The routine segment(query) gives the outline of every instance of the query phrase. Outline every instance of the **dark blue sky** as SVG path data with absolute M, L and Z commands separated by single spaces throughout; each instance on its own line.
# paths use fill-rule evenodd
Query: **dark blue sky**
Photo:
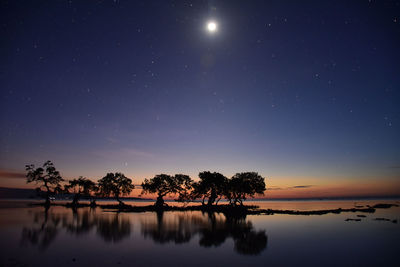
M 201 169 L 220 171 L 229 176 L 238 171 L 255 170 L 268 177 L 291 179 L 323 179 L 335 184 L 335 179 L 394 181 L 399 185 L 400 153 L 399 129 L 400 77 L 400 3 L 396 1 L 365 1 L 20 1 L 1 1 L 1 50 L 0 73 L 1 90 L 0 169 L 21 171 L 26 163 L 40 164 L 50 158 L 68 178 L 83 175 L 99 179 L 106 171 L 123 171 L 138 180 L 161 172 L 183 172 L 195 176 Z M 211 18 L 218 23 L 218 32 L 211 34 L 206 31 L 206 24 Z

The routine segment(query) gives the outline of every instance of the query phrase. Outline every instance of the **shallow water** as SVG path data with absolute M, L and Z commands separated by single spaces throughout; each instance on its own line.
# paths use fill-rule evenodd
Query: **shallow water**
M 138 213 L 120 213 L 99 209 L 80 208 L 76 211 L 62 207 L 52 207 L 46 212 L 43 207 L 29 207 L 23 202 L 1 202 L 0 207 L 0 245 L 1 251 L 0 266 L 80 266 L 84 265 L 105 266 L 200 265 L 216 266 L 229 265 L 233 266 L 298 265 L 325 265 L 398 266 L 397 254 L 400 247 L 400 223 L 400 208 L 379 209 L 374 213 L 348 213 L 306 216 L 300 215 L 250 215 L 245 218 L 227 218 L 221 214 L 211 214 L 194 211 L 190 212 Z M 398 203 L 398 201 L 257 201 L 249 204 L 256 204 L 263 208 L 307 210 L 342 208 L 371 205 L 378 203 Z M 344 221 L 348 218 L 361 219 L 361 221 Z M 377 221 L 376 218 L 385 218 L 391 221 Z M 363 214 L 367 217 L 356 217 Z

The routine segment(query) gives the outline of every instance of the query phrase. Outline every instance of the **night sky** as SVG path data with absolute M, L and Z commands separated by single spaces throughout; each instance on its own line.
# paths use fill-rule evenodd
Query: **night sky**
M 0 36 L 1 40 L 0 59 L 0 186 L 26 186 L 23 177 L 25 163 L 40 165 L 47 160 L 52 160 L 65 178 L 70 179 L 82 175 L 97 180 L 109 171 L 121 171 L 138 183 L 159 173 L 186 173 L 196 180 L 199 170 L 220 171 L 228 177 L 239 171 L 257 171 L 265 177 L 270 196 L 391 195 L 400 195 L 400 1 L 359 1 L 2 1 L 0 5 Z M 217 27 L 214 33 L 207 29 L 208 21 L 214 21 Z

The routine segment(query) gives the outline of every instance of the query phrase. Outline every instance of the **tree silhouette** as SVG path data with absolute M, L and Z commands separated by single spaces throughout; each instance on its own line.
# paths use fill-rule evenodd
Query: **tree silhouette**
M 92 181 L 84 177 L 80 176 L 78 179 L 74 179 L 69 181 L 69 184 L 65 186 L 66 191 L 74 193 L 74 197 L 72 203 L 72 205 L 76 206 L 77 205 L 79 200 L 82 196 L 87 197 L 89 197 L 91 192 L 95 192 L 96 190 L 96 184 Z
M 243 200 L 246 200 L 247 197 L 253 197 L 257 194 L 263 195 L 266 188 L 264 178 L 260 176 L 257 172 L 244 172 L 242 173 L 237 173 L 228 181 L 227 186 L 225 190 L 225 197 L 229 200 L 230 204 L 235 206 L 238 204 L 243 205 Z
M 178 194 L 181 196 L 186 195 L 188 191 L 191 187 L 192 181 L 190 177 L 186 175 L 180 174 L 176 174 L 175 176 L 171 176 L 166 174 L 159 174 L 149 180 L 147 178 L 142 184 L 142 194 L 153 193 L 157 193 L 157 198 L 155 206 L 159 207 L 163 207 L 164 203 L 164 197 L 168 195 L 174 194 Z
M 43 187 L 46 191 L 46 200 L 45 205 L 48 206 L 50 205 L 50 195 L 55 193 L 62 192 L 60 183 L 65 180 L 60 176 L 60 173 L 56 169 L 51 161 L 46 161 L 43 165 L 43 167 L 35 168 L 35 164 L 26 165 L 26 169 L 27 173 L 26 175 L 27 179 L 27 183 L 35 182 L 37 184 L 42 184 L 36 189 L 41 190 Z
M 103 196 L 114 196 L 121 206 L 125 204 L 120 200 L 120 196 L 128 194 L 134 189 L 134 185 L 132 184 L 132 180 L 128 178 L 124 175 L 124 174 L 116 172 L 118 173 L 107 173 L 107 175 L 98 181 L 99 191 L 99 195 Z
M 217 205 L 218 202 L 223 196 L 226 190 L 227 182 L 227 178 L 223 175 L 219 173 L 215 172 L 212 173 L 208 171 L 204 171 L 199 173 L 200 181 L 193 184 L 193 188 L 192 197 L 195 198 L 202 198 L 202 202 L 203 206 L 206 198 L 208 198 L 207 206 L 211 206 L 215 201 Z

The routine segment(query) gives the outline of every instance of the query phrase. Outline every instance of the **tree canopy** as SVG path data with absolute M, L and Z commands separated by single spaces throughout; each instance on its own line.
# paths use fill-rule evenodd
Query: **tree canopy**
M 227 185 L 227 178 L 220 173 L 214 172 L 212 173 L 208 171 L 204 171 L 199 173 L 200 181 L 193 184 L 193 192 L 192 194 L 193 198 L 202 198 L 202 203 L 204 204 L 205 199 L 208 199 L 207 205 L 210 206 L 216 201 L 216 205 L 223 196 Z
M 78 179 L 74 179 L 67 182 L 69 183 L 65 186 L 65 190 L 67 191 L 75 194 L 74 196 L 73 203 L 71 203 L 75 205 L 79 203 L 78 202 L 81 196 L 90 196 L 90 193 L 96 191 L 97 188 L 95 183 L 92 181 L 84 177 L 80 176 Z
M 50 205 L 50 195 L 57 192 L 61 192 L 61 187 L 60 183 L 64 180 L 56 169 L 51 161 L 46 161 L 42 167 L 35 168 L 35 164 L 26 165 L 26 169 L 27 173 L 26 175 L 28 184 L 34 182 L 41 185 L 37 189 L 45 189 L 46 193 L 46 205 Z
M 222 174 L 217 172 L 204 171 L 199 173 L 199 181 L 195 182 L 187 175 L 181 174 L 170 175 L 166 174 L 159 174 L 150 179 L 145 179 L 142 184 L 142 194 L 157 194 L 156 206 L 161 207 L 165 205 L 164 198 L 168 195 L 178 195 L 177 201 L 184 202 L 189 202 L 197 199 L 201 199 L 203 205 L 211 206 L 218 203 L 223 197 L 228 200 L 231 205 L 235 206 L 239 204 L 243 206 L 243 201 L 258 194 L 263 195 L 266 188 L 265 179 L 256 172 L 245 172 L 237 173 L 229 179 Z M 96 183 L 82 176 L 76 179 L 71 180 L 64 186 L 64 190 L 61 190 L 61 184 L 64 180 L 56 169 L 51 161 L 46 161 L 42 167 L 36 168 L 34 164 L 26 165 L 26 171 L 27 183 L 34 182 L 41 185 L 36 189 L 45 192 L 46 196 L 45 206 L 50 205 L 50 195 L 61 192 L 66 192 L 74 194 L 72 205 L 77 205 L 79 200 L 83 196 L 87 197 L 94 195 L 104 197 L 114 197 L 121 205 L 125 204 L 120 200 L 120 196 L 129 194 L 135 187 L 130 179 L 120 172 L 112 173 L 108 173 Z M 91 197 L 91 206 L 96 205 L 96 197 Z
M 226 198 L 229 200 L 230 204 L 235 205 L 239 204 L 242 205 L 244 200 L 248 197 L 253 197 L 257 194 L 263 195 L 266 188 L 265 181 L 264 183 L 264 178 L 260 176 L 257 172 L 244 172 L 240 173 L 237 173 L 230 179 L 228 181 L 225 193 Z
M 169 175 L 165 174 L 160 174 L 150 179 L 145 179 L 142 185 L 143 190 L 142 191 L 143 194 L 149 193 L 152 194 L 156 193 L 157 197 L 156 206 L 163 206 L 164 202 L 163 197 L 172 194 L 178 194 L 182 195 L 187 193 L 187 191 L 191 188 L 192 180 L 188 175 L 178 174 L 174 176 Z
M 114 196 L 118 202 L 122 205 L 125 204 L 120 200 L 120 196 L 129 194 L 134 188 L 134 186 L 131 179 L 126 177 L 124 174 L 117 172 L 115 173 L 107 173 L 106 176 L 99 180 L 98 183 L 99 191 L 99 195 L 104 196 Z

